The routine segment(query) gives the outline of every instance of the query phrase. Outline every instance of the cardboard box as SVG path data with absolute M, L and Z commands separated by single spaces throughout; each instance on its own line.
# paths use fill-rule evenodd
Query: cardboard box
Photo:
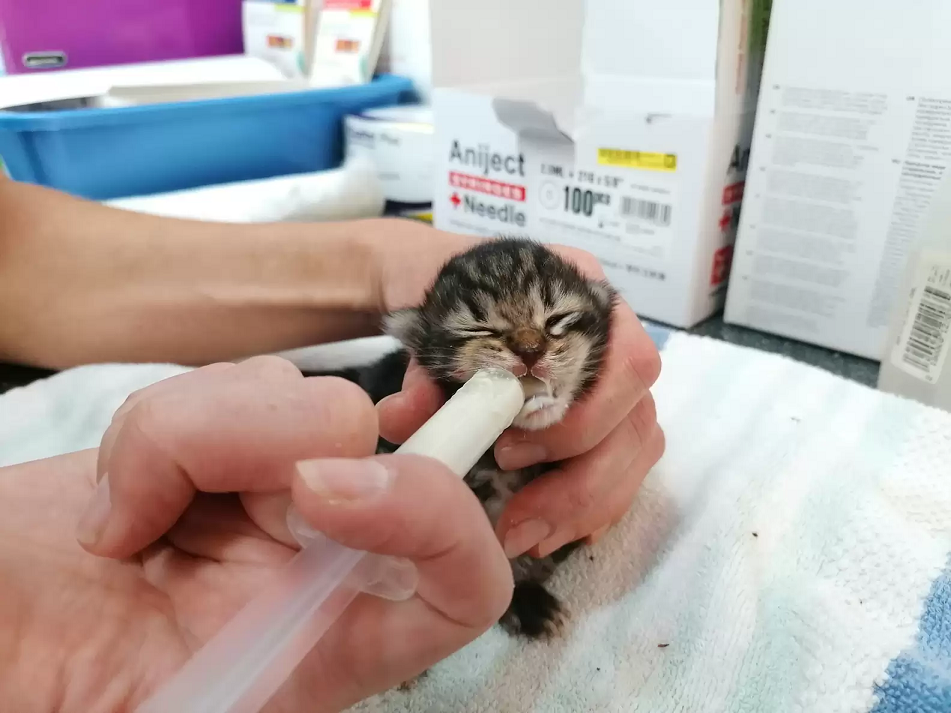
M 297 79 L 305 77 L 308 57 L 307 36 L 307 0 L 244 0 L 242 4 L 242 26 L 245 53 L 251 56 L 261 58 L 278 67 L 286 79 Z
M 442 230 L 486 235 L 523 233 L 539 240 L 577 246 L 595 254 L 622 295 L 643 316 L 680 327 L 690 327 L 722 307 L 746 167 L 768 19 L 769 0 L 565 0 L 556 6 L 544 0 L 467 2 L 460 0 L 432 2 L 434 113 L 437 160 L 433 221 Z
M 889 319 L 909 252 L 916 239 L 936 186 L 951 162 L 951 48 L 946 31 L 951 25 L 951 4 L 943 0 L 915 0 L 912 4 L 872 0 L 775 0 L 745 199 L 725 316 L 727 321 L 880 360 L 885 348 Z
M 324 86 L 342 86 L 368 83 L 374 76 L 388 26 L 392 0 L 320 0 L 320 11 L 313 43 L 313 52 L 309 67 L 310 82 Z M 312 5 L 318 0 L 309 0 Z
M 388 29 L 384 37 L 383 45 L 377 68 L 378 72 L 395 74 L 412 79 L 421 103 L 429 104 L 432 88 L 432 63 L 430 17 L 430 0 L 391 0 Z
M 879 389 L 946 410 L 951 412 L 951 371 L 948 360 L 951 349 L 951 172 L 946 174 L 934 195 L 915 245 L 910 252 L 891 314 L 887 339 L 878 381 Z

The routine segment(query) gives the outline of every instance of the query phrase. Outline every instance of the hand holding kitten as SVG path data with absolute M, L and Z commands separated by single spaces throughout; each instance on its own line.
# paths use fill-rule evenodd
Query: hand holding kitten
M 664 435 L 656 420 L 656 410 L 649 390 L 660 374 L 659 353 L 629 306 L 620 300 L 614 308 L 612 331 L 600 377 L 591 393 L 571 407 L 564 419 L 544 430 L 532 431 L 513 429 L 502 436 L 495 446 L 495 457 L 501 469 L 512 470 L 540 463 L 558 463 L 556 468 L 514 494 L 497 523 L 497 532 L 510 558 L 526 552 L 540 558 L 577 539 L 596 540 L 628 511 L 645 476 L 664 452 Z M 441 390 L 414 361 L 407 371 L 402 392 L 379 403 L 381 435 L 394 443 L 402 442 L 438 409 L 444 399 Z M 475 239 L 427 231 L 428 242 L 419 251 L 418 271 L 384 273 L 382 291 L 389 311 L 417 302 L 432 281 L 433 275 L 449 257 L 479 242 Z M 587 278 L 601 281 L 605 276 L 596 259 L 586 252 L 565 247 L 553 247 L 554 251 L 576 265 Z

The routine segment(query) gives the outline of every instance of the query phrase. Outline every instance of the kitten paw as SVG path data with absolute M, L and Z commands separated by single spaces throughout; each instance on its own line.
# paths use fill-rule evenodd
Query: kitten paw
M 500 621 L 501 625 L 509 634 L 535 640 L 552 638 L 560 633 L 566 621 L 566 615 L 560 602 L 542 584 L 531 581 L 516 582 L 513 594 L 512 602 Z

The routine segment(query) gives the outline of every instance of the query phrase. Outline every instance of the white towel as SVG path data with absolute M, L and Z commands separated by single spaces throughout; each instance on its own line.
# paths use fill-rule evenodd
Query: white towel
M 161 216 L 195 220 L 234 223 L 340 221 L 377 217 L 384 213 L 386 199 L 376 168 L 365 158 L 352 158 L 338 168 L 315 173 L 299 174 L 201 187 L 161 194 L 119 199 L 107 202 L 111 207 Z
M 951 582 L 945 569 L 951 549 L 951 415 L 892 397 L 794 361 L 702 338 L 673 334 L 663 349 L 663 374 L 655 390 L 659 417 L 668 437 L 668 453 L 650 475 L 630 515 L 598 545 L 576 552 L 554 579 L 552 588 L 565 599 L 572 620 L 562 637 L 550 643 L 524 643 L 507 638 L 497 627 L 436 667 L 412 692 L 388 692 L 353 708 L 362 712 L 600 712 L 691 713 L 799 711 L 821 712 L 951 711 Z
M 187 367 L 165 364 L 97 364 L 67 370 L 0 395 L 0 467 L 97 447 L 114 413 L 131 393 L 171 376 L 189 371 Z M 400 343 L 388 337 L 371 337 L 286 351 L 279 354 L 304 370 L 335 370 L 369 363 L 397 347 Z
M 62 372 L 20 388 L 13 389 L 0 397 L 0 467 L 97 447 L 114 413 L 131 393 L 170 376 L 187 371 L 183 367 L 159 364 L 132 365 L 105 364 L 80 367 Z

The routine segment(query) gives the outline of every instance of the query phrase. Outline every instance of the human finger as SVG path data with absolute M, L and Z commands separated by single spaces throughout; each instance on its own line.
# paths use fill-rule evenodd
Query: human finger
M 635 492 L 646 473 L 632 468 L 657 429 L 654 401 L 648 394 L 608 436 L 588 452 L 564 462 L 555 469 L 532 481 L 513 496 L 500 518 L 496 529 L 509 557 L 514 557 L 527 551 L 544 541 L 565 539 L 575 533 L 579 522 L 596 522 L 583 536 L 589 534 L 608 522 L 614 509 L 612 500 L 618 492 L 626 491 L 625 482 L 630 481 Z
M 377 404 L 380 432 L 383 438 L 392 443 L 400 444 L 404 442 L 424 424 L 443 404 L 445 400 L 442 391 L 414 358 L 408 366 L 400 392 L 387 397 Z
M 208 378 L 209 374 L 225 371 L 234 367 L 232 363 L 215 363 L 166 378 L 136 391 L 129 395 L 113 415 L 110 424 L 107 428 L 100 442 L 97 457 L 97 482 L 101 479 L 107 461 L 116 437 L 129 412 L 140 402 L 144 399 L 174 389 L 186 388 L 190 385 Z
M 131 407 L 118 430 L 108 456 L 103 476 L 79 525 L 77 536 L 89 551 L 103 556 L 124 557 L 135 553 L 165 533 L 188 506 L 196 490 L 208 492 L 270 492 L 289 488 L 296 461 L 317 457 L 358 457 L 374 453 L 377 437 L 376 415 L 368 396 L 355 385 L 337 378 L 304 378 L 290 363 L 272 356 L 249 361 L 169 389 L 154 392 Z
M 529 554 L 534 557 L 545 557 L 567 544 L 580 540 L 585 540 L 587 544 L 594 544 L 599 540 L 628 513 L 639 491 L 645 477 L 661 457 L 665 446 L 665 437 L 662 429 L 657 427 L 613 492 L 605 500 L 603 507 L 591 509 L 559 527 L 553 535 L 529 550 Z
M 322 459 L 299 463 L 291 494 L 297 512 L 312 527 L 335 541 L 357 550 L 412 560 L 420 576 L 416 594 L 453 624 L 472 629 L 486 629 L 498 619 L 507 607 L 513 589 L 511 568 L 476 497 L 464 483 L 434 459 L 395 455 L 357 460 Z

